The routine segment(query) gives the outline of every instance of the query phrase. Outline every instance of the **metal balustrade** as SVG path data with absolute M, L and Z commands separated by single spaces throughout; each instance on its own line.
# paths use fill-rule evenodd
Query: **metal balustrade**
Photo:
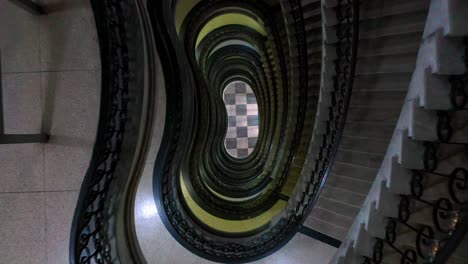
M 359 1 L 341 1 L 337 8 L 340 22 L 337 33 L 340 43 L 337 47 L 337 71 L 335 79 L 335 86 L 334 101 L 330 109 L 331 114 L 328 123 L 329 129 L 324 137 L 321 153 L 315 163 L 315 168 L 305 188 L 305 193 L 301 190 L 294 194 L 300 199 L 297 203 L 292 203 L 278 220 L 255 238 L 251 239 L 244 238 L 245 242 L 229 242 L 213 238 L 206 231 L 200 232 L 190 214 L 183 210 L 184 203 L 178 194 L 178 187 L 174 180 L 178 175 L 173 175 L 170 162 L 177 160 L 174 156 L 176 151 L 168 151 L 165 162 L 164 167 L 156 168 L 155 189 L 156 200 L 158 201 L 158 211 L 170 233 L 183 245 L 196 254 L 215 261 L 229 262 L 250 261 L 270 253 L 284 245 L 300 228 L 309 211 L 313 207 L 332 165 L 334 156 L 338 148 L 339 142 L 346 118 L 347 108 L 350 100 L 355 67 L 358 39 L 358 29 Z M 285 12 L 290 12 L 293 19 L 289 26 L 296 29 L 295 33 L 297 45 L 292 48 L 300 50 L 298 57 L 302 60 L 300 66 L 307 65 L 304 23 L 300 1 L 282 1 Z M 307 84 L 307 66 L 298 73 L 300 82 L 299 87 Z M 300 103 L 303 107 L 307 103 L 303 96 Z M 165 139 L 171 144 L 177 145 L 176 141 Z
M 425 142 L 423 154 L 421 158 L 424 165 L 422 170 L 412 170 L 409 195 L 400 195 L 400 200 L 398 204 L 398 217 L 388 217 L 385 229 L 385 239 L 377 239 L 374 245 L 372 258 L 364 257 L 364 263 L 379 263 L 386 262 L 386 258 L 389 254 L 387 246 L 399 255 L 401 263 L 447 263 L 451 255 L 456 249 L 468 231 L 468 170 L 464 167 L 456 167 L 449 173 L 439 171 L 439 164 L 444 161 L 439 158 L 441 145 L 454 145 L 467 149 L 468 144 L 462 143 L 451 143 L 453 131 L 456 130 L 451 126 L 450 117 L 454 111 L 465 111 L 466 101 L 464 89 L 467 85 L 468 73 L 449 77 L 451 89 L 450 95 L 453 110 L 444 111 L 438 110 L 437 133 L 439 142 Z M 411 223 L 411 219 L 424 207 L 430 208 L 432 218 L 427 219 L 428 223 Z M 439 192 L 439 196 L 424 198 L 425 193 L 431 187 L 428 178 L 435 178 L 441 188 L 446 190 Z M 408 232 L 413 233 L 413 242 L 407 242 L 411 247 L 406 249 L 396 243 L 404 236 L 408 236 Z M 468 54 L 468 41 L 465 41 L 465 54 Z M 465 156 L 468 157 L 468 153 L 465 149 Z M 468 70 L 468 58 L 466 64 Z M 408 229 L 404 233 L 402 229 Z
M 94 0 L 92 5 L 97 27 L 101 54 L 102 74 L 101 104 L 97 136 L 90 165 L 83 181 L 72 225 L 70 247 L 70 263 L 142 263 L 144 258 L 140 252 L 131 218 L 133 211 L 131 197 L 135 195 L 136 187 L 144 161 L 144 157 L 151 134 L 155 77 L 153 73 L 155 48 L 151 40 L 151 30 L 143 2 L 130 0 Z
M 133 83 L 136 73 L 131 61 L 140 53 L 135 53 L 135 42 L 131 42 L 128 36 L 136 32 L 137 38 L 146 38 L 138 29 L 139 22 L 130 20 L 139 18 L 138 1 L 123 1 L 108 0 L 92 2 L 97 22 L 103 61 L 103 92 L 98 136 L 91 164 L 84 181 L 73 223 L 70 259 L 72 263 L 106 263 L 123 262 L 124 256 L 131 256 L 136 250 L 129 247 L 128 252 L 117 252 L 116 244 L 120 244 L 118 232 L 121 221 L 116 204 L 128 193 L 118 187 L 130 172 L 126 166 L 133 153 L 123 155 L 122 150 L 127 149 L 132 135 L 128 133 L 128 126 L 139 120 L 131 98 L 141 98 L 141 90 Z M 323 136 L 323 144 L 310 181 L 302 194 L 300 201 L 291 208 L 286 210 L 286 215 L 259 237 L 245 243 L 220 242 L 209 239 L 189 224 L 185 215 L 179 212 L 182 205 L 177 199 L 173 187 L 163 185 L 168 184 L 167 180 L 160 179 L 162 186 L 162 207 L 164 211 L 163 221 L 170 221 L 174 229 L 169 232 L 176 232 L 185 245 L 189 244 L 202 255 L 208 258 L 225 261 L 243 261 L 257 258 L 270 253 L 282 246 L 296 233 L 316 200 L 329 172 L 338 147 L 351 94 L 357 50 L 358 32 L 359 2 L 350 1 L 341 1 L 337 8 L 338 19 L 340 23 L 337 27 L 337 36 L 340 40 L 336 50 L 337 54 L 334 99 L 330 111 L 327 134 Z M 291 0 L 283 3 L 286 10 L 290 10 L 293 18 L 292 25 L 295 29 L 300 60 L 299 86 L 304 90 L 307 85 L 307 51 L 303 18 L 300 1 Z M 302 107 L 307 103 L 304 97 L 299 100 Z M 126 260 L 136 261 L 130 257 Z M 295 141 L 298 145 L 298 137 Z
M 171 45 L 178 37 L 166 27 L 172 17 L 164 12 L 171 6 L 167 3 L 151 3 L 146 7 L 150 13 L 153 32 L 149 29 L 147 18 L 142 14 L 143 4 L 139 1 L 95 0 L 93 6 L 97 22 L 103 61 L 103 85 L 99 132 L 92 161 L 83 184 L 74 220 L 70 247 L 72 263 L 140 263 L 142 257 L 131 233 L 131 227 L 126 224 L 129 212 L 118 208 L 131 198 L 131 191 L 122 187 L 135 177 L 129 165 L 141 150 L 132 147 L 139 139 L 128 129 L 144 121 L 143 111 L 136 106 L 144 100 L 140 68 L 135 67 L 154 47 L 149 44 L 149 36 L 154 37 L 164 66 L 169 98 L 178 98 L 169 102 L 168 125 L 158 163 L 155 169 L 155 196 L 161 218 L 171 234 L 184 246 L 200 256 L 217 261 L 238 263 L 257 259 L 274 252 L 290 240 L 301 229 L 306 218 L 313 209 L 331 171 L 343 134 L 352 95 L 359 41 L 360 0 L 337 0 L 334 9 L 337 21 L 333 80 L 330 105 L 323 106 L 327 111 L 325 133 L 314 135 L 321 140 L 311 171 L 305 172 L 299 180 L 302 185 L 295 189 L 294 197 L 282 197 L 289 202 L 280 216 L 258 233 L 244 235 L 241 239 L 211 230 L 188 212 L 179 184 L 181 163 L 191 139 L 183 136 L 191 126 L 191 114 L 182 111 L 191 108 L 192 83 L 190 65 L 184 55 L 182 45 Z M 437 141 L 421 143 L 423 151 L 418 155 L 424 167 L 410 170 L 411 176 L 405 187 L 409 191 L 394 196 L 396 215 L 384 217 L 383 236 L 373 238 L 372 254 L 359 256 L 361 263 L 399 262 L 404 263 L 445 263 L 459 244 L 468 230 L 466 191 L 468 190 L 468 170 L 462 166 L 456 166 L 449 171 L 440 171 L 440 165 L 451 155 L 445 151 L 448 146 L 467 156 L 466 143 L 453 143 L 454 126 L 452 121 L 457 111 L 466 111 L 466 89 L 468 74 L 450 76 L 452 110 L 437 111 Z M 307 43 L 302 6 L 300 0 L 285 0 L 280 2 L 295 41 L 292 49 L 297 50 L 299 70 L 295 75 L 300 94 L 298 116 L 305 113 L 308 77 Z M 443 183 L 444 193 L 436 198 L 426 195 L 432 186 Z M 413 222 L 414 218 L 424 213 L 428 214 L 427 223 Z M 298 148 L 299 134 L 295 134 L 290 148 Z M 295 157 L 288 156 L 283 170 L 287 171 Z M 302 131 L 304 120 L 299 119 L 296 125 L 297 131 Z M 243 54 L 243 50 L 236 50 L 236 55 Z M 285 183 L 286 176 L 277 184 Z M 344 245 L 350 250 L 348 240 Z M 346 262 L 347 254 L 340 260 Z M 215 71 L 209 66 L 207 72 Z M 209 1 L 214 5 L 218 1 Z

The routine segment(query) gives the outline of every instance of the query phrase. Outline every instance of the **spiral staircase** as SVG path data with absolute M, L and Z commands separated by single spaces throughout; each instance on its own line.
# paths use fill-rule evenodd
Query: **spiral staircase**
M 93 14 L 100 51 L 100 100 L 95 141 L 89 159 L 68 233 L 70 263 L 279 263 L 461 263 L 468 262 L 468 98 L 468 1 L 462 0 L 186 0 L 155 1 L 133 0 L 92 0 L 89 11 Z M 247 156 L 237 157 L 227 150 L 227 140 L 232 128 L 242 123 L 230 115 L 247 115 L 252 109 L 229 104 L 225 96 L 226 88 L 240 83 L 251 88 L 255 97 L 258 137 Z M 48 135 L 6 135 L 0 118 L 0 144 L 40 142 L 45 145 L 57 143 L 54 134 L 59 130 L 49 129 L 51 143 Z M 60 6 L 46 1 L 11 1 L 31 12 L 46 16 L 62 11 Z M 0 263 L 16 259 L 0 256 Z M 237 138 L 246 139 L 237 127 Z
M 357 67 L 349 112 L 341 143 L 331 172 L 316 206 L 306 223 L 315 229 L 329 233 L 340 240 L 344 239 L 356 216 L 375 178 L 383 159 L 404 102 L 411 76 L 416 63 L 416 59 L 429 5 L 429 1 L 382 1 L 378 3 L 374 1 L 362 1 L 360 8 L 360 32 L 358 57 L 356 63 Z M 325 23 L 327 31 L 332 31 L 337 22 L 333 15 L 329 15 L 330 19 Z M 333 36 L 325 40 L 323 46 L 332 47 L 335 42 Z M 324 8 L 326 14 L 333 13 L 333 4 Z

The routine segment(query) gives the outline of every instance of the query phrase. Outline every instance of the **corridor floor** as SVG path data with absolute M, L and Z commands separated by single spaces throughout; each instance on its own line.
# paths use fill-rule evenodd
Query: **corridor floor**
M 51 135 L 50 141 L 46 144 L 30 144 L 0 145 L 0 263 L 19 264 L 58 264 L 69 263 L 68 259 L 70 226 L 82 180 L 88 166 L 96 134 L 100 97 L 100 65 L 98 44 L 94 21 L 90 8 L 89 1 L 77 0 L 45 0 L 39 1 L 49 7 L 49 14 L 41 16 L 33 15 L 6 0 L 1 0 L 0 5 L 0 31 L 1 75 L 6 133 L 21 134 L 31 134 L 43 131 Z

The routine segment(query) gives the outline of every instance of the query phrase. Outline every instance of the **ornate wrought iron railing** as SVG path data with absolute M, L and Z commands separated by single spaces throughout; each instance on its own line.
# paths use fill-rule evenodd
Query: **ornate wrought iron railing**
M 180 131 L 183 126 L 183 115 L 179 113 L 183 106 L 181 100 L 186 100 L 182 93 L 184 88 L 168 90 L 169 98 L 171 93 L 178 96 L 180 102 L 169 103 L 174 109 L 167 111 L 173 113 L 168 118 L 174 123 L 165 134 L 164 142 L 159 160 L 155 169 L 154 190 L 160 214 L 169 232 L 184 246 L 193 252 L 208 259 L 225 262 L 240 262 L 254 260 L 273 252 L 289 241 L 300 227 L 318 198 L 331 167 L 336 154 L 346 119 L 346 113 L 350 103 L 351 94 L 355 69 L 359 30 L 359 1 L 340 0 L 336 9 L 339 23 L 336 27 L 338 40 L 337 46 L 336 74 L 334 78 L 335 88 L 332 95 L 333 99 L 327 124 L 327 132 L 323 137 L 323 142 L 319 156 L 315 162 L 315 167 L 310 176 L 305 191 L 301 193 L 299 203 L 292 198 L 288 207 L 279 219 L 275 219 L 267 230 L 253 236 L 227 240 L 211 234 L 205 229 L 199 227 L 187 210 L 183 200 L 178 183 L 180 165 L 178 159 L 182 159 L 184 146 L 177 147 L 184 139 Z M 298 35 L 296 40 L 302 59 L 306 58 L 307 50 L 305 32 L 305 25 L 300 0 L 290 0 L 281 2 L 285 5 L 285 10 L 291 11 L 295 23 L 289 26 L 295 27 Z M 176 57 L 180 48 L 161 43 L 161 48 L 168 50 L 160 53 L 174 54 L 168 62 L 175 70 L 170 70 L 177 74 Z M 164 30 L 164 23 L 172 23 L 155 19 L 154 24 L 162 29 L 155 33 L 166 41 L 176 38 L 168 30 Z M 181 81 L 168 73 L 166 79 L 168 83 L 173 83 L 170 87 L 179 87 Z M 302 70 L 301 74 L 300 83 L 307 85 L 307 70 Z M 158 9 L 155 5 L 151 7 L 157 15 Z
M 279 9 L 270 12 L 271 8 L 261 1 L 236 1 L 216 0 L 214 1 L 203 1 L 191 11 L 184 22 L 187 26 L 180 33 L 183 37 L 186 50 L 192 62 L 192 67 L 196 69 L 196 57 L 192 52 L 198 31 L 215 10 L 216 14 L 234 12 L 231 10 L 250 10 L 248 12 L 264 22 L 266 33 L 259 41 L 264 42 L 259 46 L 269 46 L 263 51 L 246 52 L 251 49 L 224 50 L 208 55 L 209 61 L 205 62 L 207 71 L 198 76 L 196 92 L 204 93 L 203 89 L 213 90 L 222 85 L 229 77 L 253 74 L 248 78 L 251 82 L 265 85 L 253 85 L 259 89 L 264 89 L 272 93 L 268 97 L 268 104 L 271 110 L 260 120 L 265 120 L 270 115 L 276 117 L 268 124 L 273 131 L 266 136 L 269 142 L 259 142 L 255 151 L 248 158 L 241 160 L 235 160 L 226 153 L 223 146 L 212 140 L 224 132 L 227 128 L 222 128 L 225 122 L 211 123 L 207 127 L 204 121 L 198 122 L 197 134 L 206 138 L 205 142 L 195 139 L 194 144 L 199 148 L 204 148 L 211 145 L 214 151 L 208 151 L 204 149 L 202 154 L 191 154 L 192 160 L 191 164 L 195 164 L 190 170 L 190 181 L 200 200 L 206 200 L 202 203 L 210 207 L 210 212 L 217 212 L 220 207 L 229 210 L 231 215 L 238 215 L 239 204 L 227 203 L 211 191 L 230 197 L 248 197 L 263 191 L 264 195 L 260 195 L 243 210 L 254 215 L 263 210 L 268 210 L 278 199 L 276 194 L 281 190 L 282 178 L 287 177 L 292 167 L 281 162 L 281 157 L 287 156 L 280 151 L 289 152 L 292 160 L 294 155 L 290 145 L 292 133 L 286 133 L 296 126 L 287 127 L 289 104 L 291 100 L 284 57 L 281 47 L 281 43 L 274 17 L 281 14 Z M 219 110 L 202 102 L 207 100 L 198 100 L 197 105 L 202 111 L 222 113 L 224 108 Z M 263 52 L 267 62 L 272 66 L 271 71 L 263 71 L 258 55 Z M 225 182 L 228 178 L 242 179 L 242 184 Z M 234 57 L 234 62 L 216 58 L 219 54 L 220 57 Z M 222 207 L 216 206 L 211 207 L 215 199 L 220 200 Z M 245 62 L 237 60 L 234 52 L 238 52 Z M 282 176 L 274 177 L 275 171 L 285 171 Z M 198 46 L 203 47 L 204 41 L 210 39 L 208 34 Z M 236 71 L 227 66 L 237 65 Z M 202 119 L 207 117 L 199 113 L 198 118 Z M 216 101 L 219 97 L 216 95 L 212 101 Z M 264 111 L 266 107 L 260 107 L 260 111 Z M 301 133 L 300 129 L 296 131 L 297 135 Z M 240 26 L 245 33 L 245 26 Z M 249 219 L 249 214 L 242 214 Z M 272 191 L 272 186 L 278 187 Z M 204 133 L 211 134 L 206 137 Z M 217 126 L 217 130 L 211 128 Z M 280 165 L 282 169 L 277 170 Z
M 147 40 L 151 33 L 142 15 L 143 5 L 139 0 L 94 0 L 93 4 L 100 41 L 102 66 L 102 99 L 98 133 L 92 160 L 83 183 L 72 227 L 70 249 L 70 263 L 141 263 L 141 255 L 127 219 L 132 213 L 130 206 L 134 179 L 138 178 L 138 162 L 145 151 L 143 144 L 147 133 L 135 133 L 139 128 L 147 130 L 149 117 L 145 113 L 149 108 L 146 97 L 151 98 L 150 88 L 144 84 L 151 67 L 147 61 L 155 49 Z M 182 197 L 178 192 L 178 187 L 170 177 L 180 177 L 174 172 L 179 165 L 166 164 L 156 170 L 160 175 L 155 186 L 161 198 L 158 203 L 163 220 L 172 227 L 168 229 L 181 243 L 198 254 L 210 259 L 226 262 L 235 262 L 251 260 L 269 254 L 283 245 L 295 234 L 316 202 L 333 164 L 344 128 L 352 93 L 359 36 L 359 0 L 338 0 L 336 11 L 338 23 L 336 27 L 337 36 L 334 86 L 326 129 L 315 165 L 306 183 L 305 191 L 299 194 L 300 200 L 291 204 L 281 219 L 262 234 L 244 242 L 232 242 L 212 239 L 206 230 L 198 230 L 183 209 Z M 411 182 L 411 194 L 400 197 L 398 218 L 388 218 L 385 239 L 378 239 L 375 245 L 373 258 L 364 258 L 363 263 L 380 263 L 384 256 L 384 247 L 389 247 L 401 256 L 401 263 L 415 263 L 421 260 L 444 264 L 468 229 L 467 204 L 457 194 L 468 189 L 468 171 L 464 168 L 456 168 L 450 173 L 442 173 L 437 170 L 438 158 L 436 154 L 439 144 L 449 143 L 451 138 L 450 113 L 441 112 L 439 116 L 439 143 L 427 143 L 424 158 L 425 169 L 419 171 L 415 170 Z M 446 178 L 449 197 L 431 201 L 424 198 L 424 178 L 428 175 Z M 305 30 L 300 0 L 287 0 L 295 22 L 299 53 L 304 52 Z M 416 203 L 432 207 L 433 226 L 414 226 L 408 222 Z M 463 88 L 467 79 L 466 75 L 452 77 L 452 100 L 454 109 L 458 110 L 466 108 L 466 96 Z M 406 228 L 416 236 L 414 249 L 402 249 L 395 242 L 399 226 Z M 165 158 L 170 161 L 182 154 L 177 146 L 179 138 L 175 137 L 163 144 L 173 144 Z M 168 118 L 175 122 L 171 132 L 180 137 L 181 116 L 174 114 Z M 307 84 L 307 70 L 302 70 L 300 79 L 301 85 Z M 169 41 L 169 32 L 161 30 L 161 41 Z M 177 69 L 177 62 L 170 61 L 170 55 L 165 62 Z M 178 52 L 162 43 L 175 57 Z M 174 104 L 178 110 L 182 110 L 182 101 Z M 168 84 L 185 84 L 181 81 L 176 82 L 168 79 Z M 174 93 L 180 97 L 181 92 L 174 89 Z M 167 73 L 167 77 L 180 78 Z M 145 69 L 137 68 L 145 64 Z
M 295 212 L 295 216 L 303 221 L 313 208 L 316 202 L 330 172 L 337 152 L 345 125 L 353 87 L 359 38 L 359 0 L 339 0 L 335 9 L 337 21 L 336 30 L 337 41 L 336 46 L 335 74 L 333 78 L 333 91 L 331 94 L 332 103 L 329 109 L 329 118 L 326 123 L 326 133 L 322 135 L 322 144 L 312 172 L 304 192 L 301 196 L 300 206 L 296 207 Z
M 132 183 L 139 176 L 134 164 L 144 151 L 141 147 L 141 133 L 134 133 L 142 124 L 149 122 L 141 105 L 145 105 L 148 87 L 144 85 L 148 69 L 147 56 L 153 49 L 146 39 L 149 33 L 144 30 L 145 20 L 142 16 L 143 5 L 137 0 L 119 1 L 115 0 L 94 1 L 93 4 L 100 42 L 102 62 L 102 99 L 98 133 L 92 160 L 83 184 L 73 222 L 70 247 L 70 263 L 123 263 L 142 262 L 137 242 L 131 232 L 132 227 L 127 218 L 133 213 L 128 203 L 132 195 Z M 350 1 L 340 1 L 337 10 L 339 24 L 337 28 L 338 40 L 334 99 L 331 107 L 327 133 L 324 137 L 323 146 L 311 179 L 299 202 L 291 205 L 291 209 L 286 209 L 286 214 L 267 230 L 249 239 L 232 242 L 224 240 L 216 240 L 204 230 L 195 228 L 195 224 L 185 212 L 181 210 L 184 206 L 178 193 L 178 186 L 169 177 L 179 177 L 172 164 L 154 169 L 160 174 L 156 186 L 159 195 L 158 206 L 163 209 L 163 221 L 171 224 L 169 230 L 185 246 L 207 258 L 225 262 L 236 262 L 250 260 L 269 254 L 279 248 L 292 238 L 316 200 L 325 181 L 336 153 L 346 117 L 346 113 L 351 94 L 357 52 L 359 3 Z M 303 17 L 300 0 L 290 0 L 288 3 L 293 14 L 298 33 L 305 34 Z M 167 65 L 177 66 L 172 58 L 176 58 L 180 50 L 173 50 L 164 43 L 160 43 L 160 48 L 169 49 L 172 57 L 161 56 Z M 177 136 L 170 144 L 166 157 L 174 162 L 174 156 L 179 154 Z M 183 128 L 177 118 L 183 118 L 175 114 L 169 117 L 175 130 Z M 305 36 L 298 36 L 298 49 L 306 55 Z M 161 41 L 169 41 L 168 32 L 159 28 Z M 303 70 L 300 79 L 301 85 L 307 84 L 307 71 Z M 180 109 L 185 104 L 176 101 L 173 106 Z M 171 76 L 177 72 L 167 73 L 171 69 L 165 68 L 166 77 Z M 182 99 L 180 91 L 174 88 L 173 92 Z M 180 84 L 180 80 L 175 82 L 168 78 L 167 83 Z M 147 66 L 142 70 L 141 65 Z M 176 132 L 172 135 L 181 135 Z
M 452 255 L 463 240 L 468 231 L 468 170 L 466 166 L 468 143 L 454 143 L 452 136 L 455 129 L 450 117 L 458 111 L 466 111 L 466 95 L 464 90 L 468 82 L 468 72 L 462 75 L 453 75 L 449 79 L 451 90 L 450 96 L 452 106 L 451 110 L 438 112 L 437 132 L 438 142 L 425 142 L 422 158 L 424 164 L 423 169 L 412 171 L 410 186 L 410 195 L 400 195 L 399 200 L 397 217 L 387 217 L 385 229 L 385 237 L 381 239 L 376 239 L 373 249 L 373 257 L 364 257 L 363 263 L 375 263 L 388 262 L 388 257 L 394 254 L 400 262 L 405 264 L 422 263 L 436 263 L 440 264 L 447 263 Z M 441 166 L 445 159 L 449 159 L 455 155 L 460 155 L 465 164 L 453 161 Z M 428 219 L 425 223 L 417 222 L 411 220 L 422 214 L 425 209 L 431 213 L 423 215 Z M 465 63 L 468 70 L 468 39 L 465 39 Z M 427 195 L 431 189 L 438 188 L 437 195 Z M 451 148 L 448 154 L 446 148 Z
M 400 200 L 398 206 L 398 217 L 388 217 L 385 229 L 385 239 L 377 239 L 374 245 L 372 258 L 364 258 L 363 263 L 382 263 L 392 251 L 399 256 L 401 263 L 446 263 L 452 254 L 457 248 L 468 231 L 468 209 L 466 200 L 459 197 L 460 193 L 468 191 L 468 172 L 466 168 L 458 167 L 448 174 L 437 172 L 437 146 L 431 143 L 425 145 L 424 163 L 426 167 L 422 170 L 413 170 L 410 186 L 411 193 L 407 195 L 400 195 Z M 429 187 L 426 186 L 429 177 L 437 177 L 445 181 L 447 197 L 440 197 L 433 200 L 429 197 L 423 196 Z M 409 220 L 416 214 L 421 213 L 422 207 L 429 207 L 432 213 L 432 220 L 429 216 L 428 224 L 413 223 Z M 398 243 L 402 236 L 415 239 L 409 242 L 412 246 L 401 246 L 405 241 Z M 392 250 L 384 250 L 389 247 Z
M 136 191 L 136 183 L 142 170 L 152 124 L 154 90 L 155 84 L 153 71 L 154 65 L 154 50 L 151 31 L 143 4 L 140 0 L 91 0 L 98 33 L 102 64 L 101 103 L 97 136 L 91 160 L 82 185 L 72 225 L 70 244 L 70 263 L 142 263 L 143 258 L 134 234 L 132 221 L 133 213 L 133 197 Z

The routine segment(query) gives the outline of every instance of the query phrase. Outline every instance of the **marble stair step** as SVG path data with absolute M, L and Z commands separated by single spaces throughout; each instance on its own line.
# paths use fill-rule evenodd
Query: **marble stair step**
M 309 216 L 304 223 L 304 226 L 308 227 L 312 229 L 325 234 L 339 240 L 343 240 L 346 236 L 348 230 L 316 218 L 312 216 Z
M 397 54 L 377 56 L 365 57 L 358 58 L 356 64 L 356 74 L 377 73 L 383 72 L 388 73 L 396 72 L 400 73 L 409 72 L 407 73 L 413 72 L 416 62 L 414 53 L 408 53 L 406 54 Z
M 411 73 L 403 72 L 393 72 L 395 73 L 378 74 L 380 73 L 366 74 L 356 75 L 353 87 L 353 91 L 362 90 L 371 91 L 369 90 L 386 91 L 407 91 L 409 83 L 411 79 Z
M 315 207 L 330 210 L 344 216 L 352 218 L 356 217 L 356 216 L 359 211 L 360 207 L 355 206 L 345 203 L 339 202 L 335 200 L 329 199 L 325 197 L 320 197 L 315 206 Z
M 330 174 L 325 184 L 327 186 L 334 187 L 346 190 L 355 193 L 363 195 L 367 195 L 368 191 L 370 188 L 372 184 L 372 182 L 364 181 L 356 179 L 351 175 L 344 176 L 338 175 Z
M 339 202 L 347 204 L 350 204 L 351 206 L 360 207 L 364 201 L 365 197 L 365 195 L 358 193 L 335 187 L 327 185 L 326 185 L 322 191 L 320 195 L 322 197 Z
M 401 109 L 391 108 L 387 108 L 383 109 L 381 108 L 365 107 L 361 107 L 351 106 L 348 111 L 347 120 L 350 122 L 360 122 L 391 123 L 396 123 L 400 114 Z
M 353 91 L 351 98 L 351 105 L 359 107 L 372 107 L 374 111 L 378 111 L 378 108 L 394 108 L 401 109 L 404 100 L 406 95 L 406 91 Z
M 342 136 L 342 137 L 339 149 L 344 150 L 360 152 L 364 152 L 376 154 L 384 155 L 387 149 L 389 141 L 385 140 L 368 138 L 362 137 L 346 136 Z M 373 176 L 374 178 L 376 171 L 372 170 Z
M 384 139 L 388 139 L 392 136 L 394 128 L 395 128 L 395 124 L 387 124 L 368 122 L 370 123 L 362 122 L 351 122 L 347 121 L 345 126 L 344 135 L 362 137 L 377 138 Z
M 380 38 L 366 39 L 360 41 L 359 44 L 358 57 L 363 57 L 381 55 L 400 54 L 404 54 L 411 53 L 415 54 L 418 52 L 421 40 L 421 35 L 418 31 L 417 33 L 413 33 L 397 35 L 393 36 L 385 36 Z

